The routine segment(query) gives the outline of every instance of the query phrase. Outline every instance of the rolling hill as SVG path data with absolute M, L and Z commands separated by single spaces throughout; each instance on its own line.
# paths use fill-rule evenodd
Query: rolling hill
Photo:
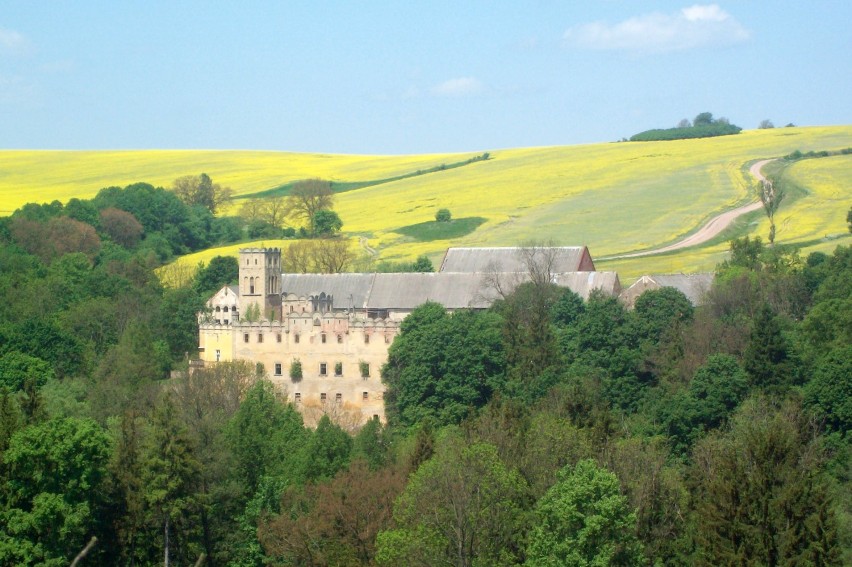
M 399 260 L 426 254 L 436 260 L 451 245 L 485 246 L 514 245 L 535 239 L 565 244 L 587 244 L 596 258 L 658 247 L 686 236 L 715 214 L 754 199 L 748 165 L 756 160 L 783 156 L 794 151 L 838 150 L 852 146 L 852 125 L 745 131 L 736 136 L 662 142 L 640 142 L 491 150 L 489 158 L 446 169 L 439 167 L 468 160 L 482 153 L 400 156 L 365 156 L 244 151 L 0 151 L 0 209 L 5 215 L 26 202 L 91 197 L 102 187 L 144 181 L 168 187 L 177 176 L 206 172 L 217 182 L 233 187 L 236 197 L 264 191 L 301 179 L 319 176 L 355 188 L 338 194 L 335 208 L 344 222 L 344 234 L 379 251 L 380 259 Z M 852 199 L 852 155 L 798 161 L 788 166 L 784 177 L 794 185 L 778 214 L 778 242 L 804 245 L 805 251 L 828 250 L 849 238 L 845 217 Z M 769 227 L 761 211 L 745 217 L 716 241 L 694 248 L 657 256 L 597 262 L 599 269 L 617 269 L 625 281 L 647 272 L 699 271 L 712 269 L 724 254 L 729 236 L 748 232 L 766 237 Z M 438 208 L 449 208 L 458 224 L 447 235 L 428 226 Z M 243 244 L 184 257 L 180 262 L 191 265 L 220 253 L 232 253 Z

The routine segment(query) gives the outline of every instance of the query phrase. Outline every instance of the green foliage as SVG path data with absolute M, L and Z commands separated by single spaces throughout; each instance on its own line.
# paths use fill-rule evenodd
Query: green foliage
M 26 427 L 13 435 L 3 456 L 5 478 L 0 519 L 0 564 L 17 564 L 63 565 L 81 549 L 89 535 L 99 532 L 98 518 L 104 504 L 102 490 L 110 448 L 109 436 L 94 422 L 86 419 L 62 418 Z
M 817 364 L 811 379 L 804 388 L 804 403 L 816 416 L 823 423 L 826 430 L 845 436 L 852 430 L 852 378 L 852 344 L 847 343 L 828 352 Z
M 379 273 L 396 273 L 419 272 L 434 272 L 434 267 L 430 259 L 425 255 L 421 255 L 413 262 L 404 262 L 382 261 L 375 266 L 375 271 Z
M 342 428 L 331 421 L 327 414 L 324 414 L 318 423 L 316 429 L 305 446 L 304 477 L 307 481 L 317 481 L 328 480 L 334 477 L 336 473 L 348 466 L 353 443 L 352 439 Z
M 445 240 L 459 238 L 473 232 L 488 219 L 481 217 L 464 217 L 444 222 L 434 221 L 429 221 L 397 228 L 395 232 L 411 238 L 416 241 L 423 242 L 438 240 Z
M 459 438 L 450 437 L 434 456 L 426 462 L 412 475 L 406 488 L 394 506 L 395 529 L 379 533 L 377 540 L 376 562 L 380 565 L 446 564 L 451 565 L 514 565 L 519 558 L 524 526 L 521 504 L 524 490 L 523 480 L 501 462 L 493 445 L 479 443 L 466 446 Z
M 671 287 L 664 287 L 654 290 L 647 290 L 638 297 L 635 303 L 634 312 L 636 317 L 637 333 L 646 339 L 658 342 L 664 333 L 676 325 L 684 325 L 689 323 L 693 320 L 694 308 L 688 298 L 680 291 Z
M 289 377 L 294 381 L 298 381 L 302 379 L 303 375 L 303 371 L 301 361 L 298 359 L 293 359 L 290 365 L 289 370 Z
M 531 531 L 527 548 L 527 566 L 566 565 L 579 566 L 612 565 L 634 566 L 643 564 L 642 546 L 635 535 L 637 517 L 635 511 L 630 510 L 626 498 L 620 494 L 619 482 L 614 474 L 597 466 L 593 460 L 582 460 L 574 467 L 566 467 L 560 471 L 557 482 L 536 504 L 536 521 Z
M 403 426 L 411 426 L 428 417 L 442 424 L 459 422 L 471 409 L 483 406 L 502 382 L 505 369 L 505 359 L 501 343 L 500 318 L 494 314 L 460 310 L 450 316 L 440 304 L 426 303 L 416 309 L 402 322 L 400 334 L 391 345 L 387 364 L 382 370 L 382 379 L 389 389 L 385 395 L 386 410 L 390 419 Z
M 775 565 L 793 564 L 839 565 L 836 520 L 833 513 L 825 480 L 816 470 L 822 457 L 818 441 L 797 404 L 790 402 L 778 407 L 762 397 L 745 402 L 734 418 L 730 431 L 714 434 L 698 443 L 693 458 L 692 480 L 697 522 L 695 537 L 698 548 L 696 565 L 750 564 Z
M 212 258 L 207 266 L 202 266 L 195 274 L 193 283 L 193 287 L 197 294 L 202 297 L 206 297 L 213 294 L 226 285 L 233 284 L 238 281 L 239 271 L 238 260 L 232 256 L 217 256 Z
M 226 432 L 226 438 L 236 461 L 237 474 L 249 495 L 256 493 L 265 476 L 284 478 L 286 483 L 301 481 L 300 454 L 308 437 L 303 425 L 302 417 L 292 406 L 283 402 L 275 391 L 273 383 L 261 379 L 247 391 L 245 399 L 228 425 Z
M 720 123 L 716 122 L 711 124 L 695 123 L 692 127 L 680 128 L 658 129 L 647 130 L 631 136 L 629 140 L 634 142 L 661 141 L 703 138 L 730 135 L 739 134 L 743 128 L 730 124 Z
M 29 382 L 39 388 L 54 378 L 53 368 L 48 363 L 40 359 L 15 351 L 0 355 L 0 388 L 5 388 L 12 392 L 16 392 L 23 389 L 25 384 Z
M 339 232 L 343 225 L 342 221 L 336 212 L 329 210 L 319 210 L 313 215 L 312 222 L 314 229 L 314 234 L 320 236 L 331 236 Z
M 782 333 L 780 325 L 776 316 L 768 305 L 764 305 L 758 312 L 753 322 L 750 341 L 743 358 L 743 366 L 750 376 L 753 385 L 759 388 L 772 389 L 794 384 L 797 378 L 795 365 L 790 355 L 788 343 Z
M 445 223 L 451 221 L 451 213 L 449 209 L 443 208 L 437 211 L 435 215 L 435 221 Z

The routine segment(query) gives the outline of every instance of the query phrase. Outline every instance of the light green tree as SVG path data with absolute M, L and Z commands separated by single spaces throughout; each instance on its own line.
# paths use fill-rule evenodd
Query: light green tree
M 626 497 L 620 493 L 619 483 L 614 473 L 597 466 L 591 459 L 578 462 L 575 467 L 567 466 L 560 471 L 557 482 L 538 502 L 535 509 L 537 521 L 531 532 L 527 548 L 527 566 L 578 566 L 642 565 L 644 561 L 641 544 L 635 535 L 637 516 L 629 507 Z

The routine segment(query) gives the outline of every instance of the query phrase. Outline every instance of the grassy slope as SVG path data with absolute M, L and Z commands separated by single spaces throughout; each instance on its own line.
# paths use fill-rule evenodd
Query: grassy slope
M 410 259 L 425 253 L 437 261 L 448 245 L 515 245 L 531 239 L 552 239 L 559 244 L 588 244 L 594 257 L 659 246 L 691 232 L 712 215 L 753 198 L 748 189 L 747 163 L 761 158 L 781 156 L 796 150 L 832 150 L 852 146 L 852 126 L 745 131 L 738 136 L 666 142 L 620 143 L 491 151 L 491 159 L 462 167 L 339 194 L 336 207 L 350 237 L 366 236 L 384 259 Z M 26 201 L 91 196 L 101 187 L 143 180 L 167 186 L 176 176 L 204 171 L 240 194 L 266 189 L 294 179 L 321 177 L 342 181 L 382 179 L 472 157 L 476 153 L 417 156 L 353 156 L 256 152 L 155 151 L 151 152 L 0 152 L 0 209 L 10 210 Z M 810 242 L 818 249 L 830 249 L 839 241 L 819 242 L 826 234 L 845 234 L 845 215 L 850 199 L 850 156 L 801 161 L 788 169 L 791 179 L 812 193 L 781 207 L 778 239 L 783 242 Z M 715 244 L 662 256 L 597 263 L 600 269 L 616 269 L 626 282 L 643 273 L 710 270 L 725 253 L 724 238 Z M 400 234 L 396 229 L 432 220 L 437 208 L 450 208 L 454 218 L 483 217 L 488 220 L 472 233 L 452 240 L 417 241 Z M 739 225 L 738 231 L 766 235 L 769 226 L 758 213 Z M 184 259 L 193 265 L 218 253 L 234 253 L 239 245 L 221 251 L 212 250 Z

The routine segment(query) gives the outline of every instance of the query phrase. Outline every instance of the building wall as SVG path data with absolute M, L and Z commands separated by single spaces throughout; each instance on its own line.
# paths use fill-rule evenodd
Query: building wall
M 381 366 L 387 361 L 388 349 L 400 329 L 395 321 L 361 319 L 354 315 L 343 313 L 295 313 L 280 321 L 254 323 L 242 322 L 230 326 L 207 324 L 200 325 L 200 358 L 209 364 L 217 361 L 244 360 L 262 364 L 271 380 L 285 389 L 289 400 L 304 407 L 346 408 L 347 412 L 359 414 L 359 423 L 377 414 L 384 421 L 384 388 L 380 376 Z M 302 364 L 302 379 L 290 378 L 290 367 L 296 359 Z M 365 369 L 368 376 L 361 375 Z

